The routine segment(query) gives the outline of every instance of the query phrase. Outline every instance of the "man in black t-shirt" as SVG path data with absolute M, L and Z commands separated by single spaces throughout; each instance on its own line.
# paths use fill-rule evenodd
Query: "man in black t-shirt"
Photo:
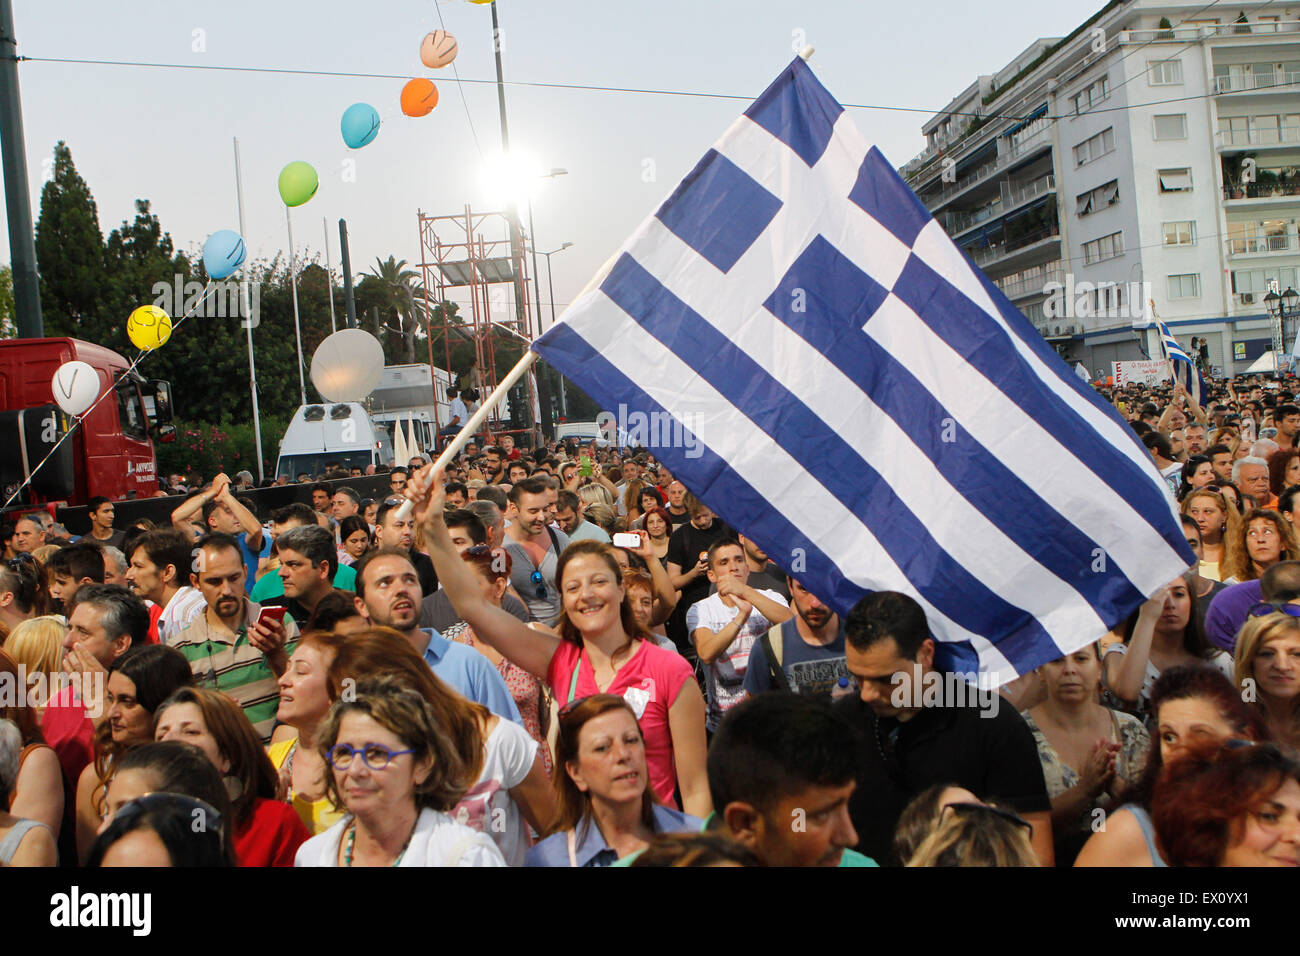
M 671 617 L 666 624 L 666 633 L 685 657 L 693 663 L 696 659 L 695 649 L 686 628 L 685 617 L 690 606 L 708 596 L 710 585 L 707 575 L 707 551 L 714 542 L 733 533 L 703 502 L 688 494 L 684 502 L 691 520 L 672 531 L 666 555 L 668 576 L 673 587 L 682 592 Z
M 934 784 L 958 786 L 1020 814 L 1033 825 L 1032 843 L 1043 865 L 1052 865 L 1051 808 L 1034 738 L 1020 715 L 994 692 L 976 693 L 956 675 L 943 674 L 933 668 L 935 646 L 922 609 L 910 596 L 895 592 L 877 592 L 860 599 L 845 620 L 847 668 L 860 684 L 860 693 L 839 699 L 835 707 L 867 737 L 866 768 L 850 803 L 850 813 L 860 840 L 857 850 L 883 863 L 903 864 L 892 856 L 892 840 L 898 818 L 911 799 Z
M 690 512 L 686 505 L 686 500 L 689 494 L 684 486 L 680 481 L 674 480 L 666 487 L 667 501 L 667 508 L 674 530 L 690 521 Z

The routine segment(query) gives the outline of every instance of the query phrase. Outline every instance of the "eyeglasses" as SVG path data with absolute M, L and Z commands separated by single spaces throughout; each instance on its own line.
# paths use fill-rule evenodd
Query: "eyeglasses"
M 537 598 L 541 599 L 545 599 L 547 595 L 547 589 L 542 574 L 539 570 L 534 570 L 529 577 L 530 582 L 535 586 L 535 593 Z
M 372 743 L 356 749 L 347 744 L 338 744 L 329 751 L 329 760 L 334 769 L 341 771 L 349 770 L 355 756 L 359 754 L 367 768 L 373 771 L 381 771 L 387 767 L 395 757 L 415 753 L 413 749 L 394 751 L 382 745 Z
M 951 810 L 955 813 L 968 816 L 979 815 L 993 815 L 1024 828 L 1031 834 L 1033 829 L 1032 824 L 1013 812 L 994 806 L 979 803 L 963 802 L 957 802 L 945 805 L 941 814 Z
M 1280 601 L 1276 602 L 1261 602 L 1254 605 L 1248 610 L 1248 616 L 1253 617 L 1267 616 L 1276 613 L 1281 613 L 1293 617 L 1300 618 L 1300 606 Z

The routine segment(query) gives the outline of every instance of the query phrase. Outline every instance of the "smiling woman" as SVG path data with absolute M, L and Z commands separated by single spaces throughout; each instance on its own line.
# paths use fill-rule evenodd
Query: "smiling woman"
M 1226 745 L 1200 744 L 1167 766 L 1156 786 L 1152 802 L 1152 819 L 1166 858 L 1171 866 L 1256 867 L 1300 867 L 1300 764 L 1274 745 L 1230 741 Z
M 1250 700 L 1269 728 L 1270 736 L 1275 742 L 1295 749 L 1300 742 L 1300 620 L 1287 613 L 1273 612 L 1270 605 L 1255 607 L 1238 635 L 1234 663 L 1235 684 L 1243 690 L 1243 699 Z

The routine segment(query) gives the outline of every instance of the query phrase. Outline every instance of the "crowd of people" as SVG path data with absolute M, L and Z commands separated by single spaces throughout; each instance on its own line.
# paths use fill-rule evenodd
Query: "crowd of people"
M 422 458 L 386 469 L 387 495 L 371 500 L 348 485 L 349 472 L 300 477 L 302 500 L 259 515 L 249 475 L 169 475 L 160 492 L 178 494 L 168 527 L 141 520 L 119 529 L 112 501 L 90 501 L 90 531 L 75 538 L 38 510 L 0 528 L 0 678 L 19 693 L 0 694 L 0 864 L 14 866 L 1081 866 L 1300 865 L 1300 408 L 1287 388 L 1247 380 L 1220 385 L 1201 409 L 1182 388 L 1103 388 L 1150 452 L 1198 561 L 1102 638 L 1006 685 L 996 702 L 910 692 L 935 676 L 935 640 L 921 606 L 901 592 L 871 593 L 841 617 L 777 555 L 728 527 L 648 450 L 561 442 L 526 452 L 503 435 L 495 445 L 472 442 L 441 472 Z

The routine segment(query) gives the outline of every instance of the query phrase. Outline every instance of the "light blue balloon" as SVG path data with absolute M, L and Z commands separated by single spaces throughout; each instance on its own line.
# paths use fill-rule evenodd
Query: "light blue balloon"
M 204 244 L 203 251 L 204 266 L 210 278 L 217 280 L 225 279 L 242 265 L 246 256 L 246 246 L 241 236 L 236 231 L 225 229 L 213 233 Z
M 344 112 L 341 121 L 341 131 L 343 140 L 349 148 L 358 149 L 370 143 L 378 133 L 381 123 L 378 111 L 367 103 L 355 103 Z

